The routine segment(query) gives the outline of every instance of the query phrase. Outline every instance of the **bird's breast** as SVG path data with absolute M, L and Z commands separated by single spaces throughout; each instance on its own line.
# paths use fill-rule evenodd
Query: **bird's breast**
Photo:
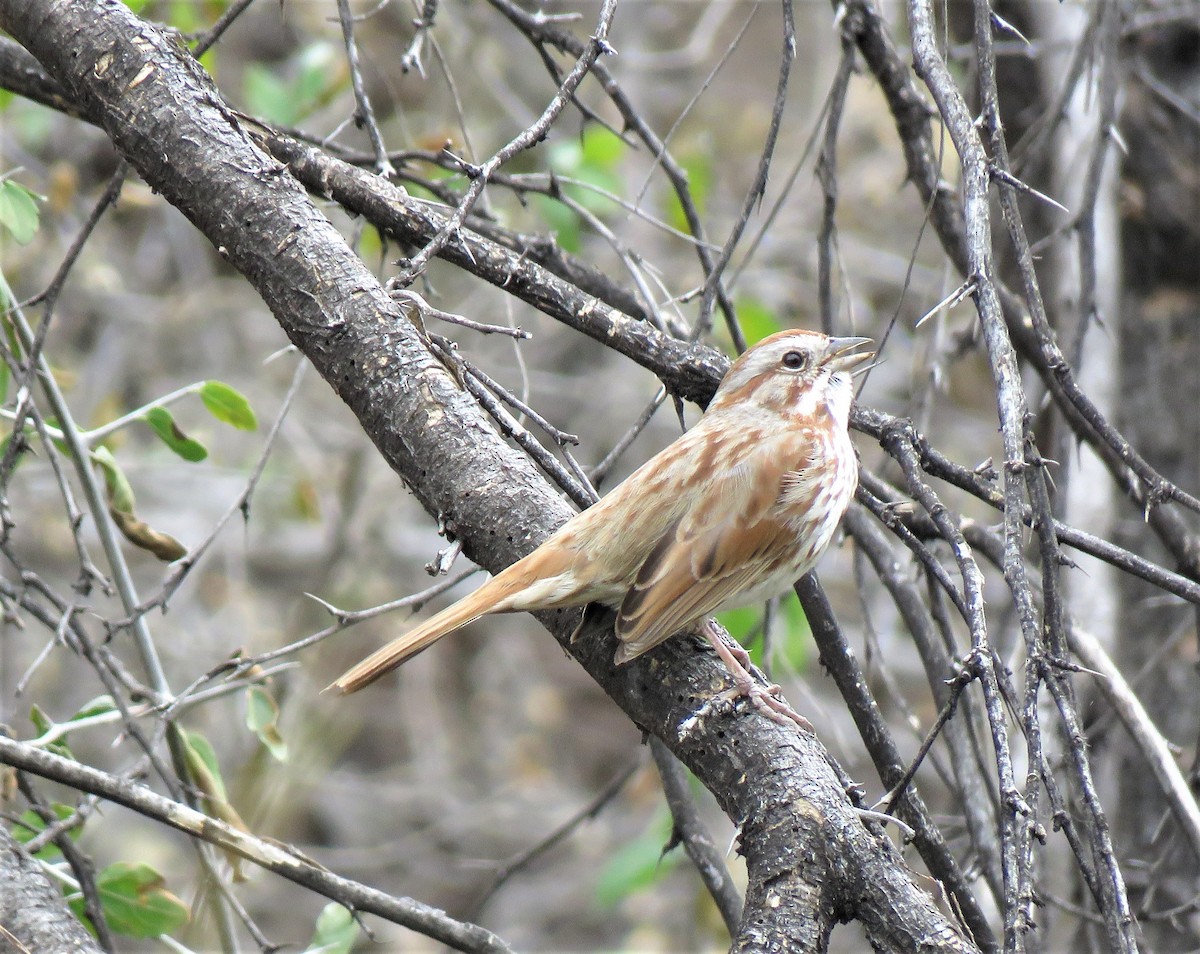
M 807 572 L 830 543 L 845 511 L 854 494 L 858 479 L 857 459 L 847 431 L 823 429 L 815 434 L 811 454 L 803 467 L 785 474 L 779 500 L 779 517 L 796 537 L 799 564 L 804 565 L 803 572 Z

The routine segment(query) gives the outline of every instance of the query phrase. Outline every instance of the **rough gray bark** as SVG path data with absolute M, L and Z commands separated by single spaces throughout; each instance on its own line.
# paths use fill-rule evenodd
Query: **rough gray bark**
M 42 871 L 38 863 L 28 856 L 14 840 L 6 828 L 0 826 L 0 944 L 0 954 L 26 954 L 30 952 L 75 952 L 101 954 L 102 950 L 64 903 L 61 891 Z

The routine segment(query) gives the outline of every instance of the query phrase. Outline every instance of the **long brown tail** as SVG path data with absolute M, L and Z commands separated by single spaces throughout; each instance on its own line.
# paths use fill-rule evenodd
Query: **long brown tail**
M 497 593 L 497 579 L 493 579 L 477 590 L 386 645 L 348 670 L 327 688 L 346 694 L 355 692 L 392 670 L 442 637 L 495 610 L 502 593 Z

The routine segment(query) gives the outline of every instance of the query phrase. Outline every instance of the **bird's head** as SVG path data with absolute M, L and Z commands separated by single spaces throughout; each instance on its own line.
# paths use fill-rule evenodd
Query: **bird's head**
M 851 370 L 874 356 L 874 352 L 859 350 L 871 340 L 863 337 L 832 337 L 816 332 L 801 330 L 788 330 L 770 336 L 749 349 L 734 362 L 709 406 L 708 413 L 732 407 L 758 406 L 781 415 L 815 417 L 825 410 L 845 426 L 853 396 Z

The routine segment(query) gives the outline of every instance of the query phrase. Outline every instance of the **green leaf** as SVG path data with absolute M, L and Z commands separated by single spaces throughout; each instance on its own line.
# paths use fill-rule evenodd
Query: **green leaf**
M 39 736 L 44 735 L 56 725 L 36 703 L 31 706 L 30 715 L 30 720 Z
M 593 123 L 585 128 L 582 138 L 582 157 L 584 164 L 595 169 L 614 170 L 629 148 L 616 134 L 606 127 Z
M 187 554 L 187 548 L 173 536 L 157 530 L 138 518 L 135 513 L 135 497 L 131 486 L 111 453 L 106 447 L 100 446 L 91 451 L 92 460 L 103 470 L 109 505 L 109 511 L 114 523 L 129 542 L 151 553 L 164 562 L 174 562 Z
M 171 413 L 164 407 L 155 407 L 148 410 L 143 416 L 143 420 L 148 424 L 170 449 L 185 460 L 192 462 L 203 461 L 208 455 L 207 449 L 199 442 L 189 437 L 177 426 Z
M 663 849 L 669 838 L 671 829 L 670 815 L 664 809 L 653 820 L 645 833 L 624 846 L 602 867 L 596 887 L 596 902 L 604 908 L 613 907 L 627 896 L 657 882 L 678 863 L 679 853 L 664 857 Z
M 736 306 L 737 316 L 746 341 L 753 344 L 784 329 L 776 313 L 759 300 L 747 297 L 738 300 Z
M 288 756 L 287 745 L 278 729 L 279 708 L 273 696 L 260 686 L 250 686 L 247 691 L 247 704 L 246 723 L 248 728 L 255 733 L 263 744 L 278 761 L 286 763 Z
M 775 627 L 778 638 L 774 643 L 776 653 L 781 654 L 785 664 L 792 672 L 801 673 L 807 671 L 810 665 L 812 648 L 811 627 L 797 597 L 793 594 L 785 594 L 779 604 Z
M 808 668 L 811 631 L 802 608 L 794 595 L 784 594 L 778 604 L 772 630 L 774 637 L 772 648 L 774 659 L 783 661 L 792 672 L 803 672 Z M 756 639 L 750 644 L 751 637 L 759 635 L 763 617 L 762 604 L 722 612 L 715 617 L 729 632 L 731 636 L 748 649 L 755 665 L 764 666 L 762 639 Z
M 184 902 L 165 888 L 165 880 L 155 869 L 144 863 L 116 863 L 103 869 L 95 878 L 106 922 L 114 932 L 130 937 L 153 938 L 176 931 L 190 920 L 190 910 Z M 85 916 L 82 896 L 77 895 L 67 899 L 70 907 L 81 920 Z
M 706 210 L 707 198 L 711 192 L 714 175 L 712 157 L 707 151 L 693 150 L 683 158 L 681 164 L 687 176 L 692 201 L 698 215 L 703 218 Z M 667 221 L 674 227 L 683 231 L 688 231 L 687 220 L 677 195 L 673 189 L 669 194 Z
M 117 707 L 109 694 L 103 694 L 86 703 L 74 714 L 69 721 L 77 721 L 115 711 Z
M 581 234 L 580 219 L 573 210 L 565 206 L 558 200 L 542 195 L 536 195 L 531 198 L 548 230 L 552 232 L 559 247 L 570 253 L 579 253 L 581 246 Z
M 343 59 L 337 58 L 337 49 L 328 43 L 318 42 L 306 47 L 286 65 L 291 76 L 281 75 L 278 67 L 268 68 L 258 64 L 249 64 L 244 71 L 244 94 L 248 111 L 278 124 L 295 125 L 333 95 L 349 78 Z
M 249 63 L 244 72 L 244 94 L 247 111 L 251 114 L 281 125 L 293 125 L 300 117 L 300 113 L 285 81 L 278 77 L 269 68 L 257 63 Z
M 25 845 L 46 829 L 47 825 L 39 815 L 31 809 L 21 814 L 11 829 L 13 836 L 18 843 Z M 55 861 L 61 857 L 61 850 L 51 841 L 34 855 L 40 861 Z M 59 821 L 69 817 L 75 812 L 72 806 L 59 803 L 51 804 L 51 810 Z M 72 841 L 77 841 L 82 832 L 83 824 L 77 824 L 66 832 Z
M 548 152 L 549 167 L 557 174 L 585 183 L 609 193 L 619 193 L 623 182 L 613 169 L 625 145 L 617 139 L 615 149 L 610 142 L 616 138 L 608 131 L 600 127 L 588 127 L 580 141 L 570 140 L 556 142 Z M 561 189 L 572 199 L 591 212 L 598 214 L 611 211 L 614 207 L 612 201 L 594 191 L 575 184 L 562 184 Z M 563 210 L 573 216 L 573 212 Z
M 301 954 L 349 954 L 360 932 L 359 926 L 348 909 L 338 903 L 330 903 L 323 908 L 317 919 L 313 936 L 308 946 Z
M 13 180 L 2 180 L 0 184 L 0 224 L 7 228 L 18 243 L 24 245 L 29 243 L 37 232 L 40 217 L 37 202 L 46 200 Z
M 217 798 L 223 801 L 227 799 L 227 795 L 214 749 L 205 736 L 198 732 L 187 731 L 185 735 L 185 751 L 187 764 L 193 775 L 193 783 L 209 798 Z
M 203 794 L 205 807 L 208 814 L 243 832 L 250 831 L 227 797 L 226 791 L 213 748 L 204 736 L 196 732 L 185 732 L 185 757 L 192 784 Z M 225 853 L 233 870 L 233 877 L 236 882 L 244 881 L 241 856 L 225 848 Z
M 203 384 L 200 391 L 202 401 L 211 414 L 219 420 L 241 430 L 251 431 L 257 429 L 257 419 L 247 399 L 235 389 L 221 381 L 211 380 Z
M 751 606 L 743 607 L 722 612 L 716 615 L 716 619 L 738 643 L 746 644 L 760 627 L 762 616 L 762 603 Z
M 349 77 L 344 58 L 335 46 L 319 40 L 304 48 L 295 59 L 297 70 L 292 92 L 306 114 L 326 100 L 341 85 L 347 82 Z
M 93 450 L 92 459 L 101 469 L 104 476 L 110 507 L 127 514 L 134 513 L 136 502 L 132 488 L 111 452 L 106 447 L 100 446 Z
M 200 31 L 205 25 L 201 18 L 196 4 L 190 0 L 175 0 L 169 7 L 167 21 L 169 25 L 184 35 Z

